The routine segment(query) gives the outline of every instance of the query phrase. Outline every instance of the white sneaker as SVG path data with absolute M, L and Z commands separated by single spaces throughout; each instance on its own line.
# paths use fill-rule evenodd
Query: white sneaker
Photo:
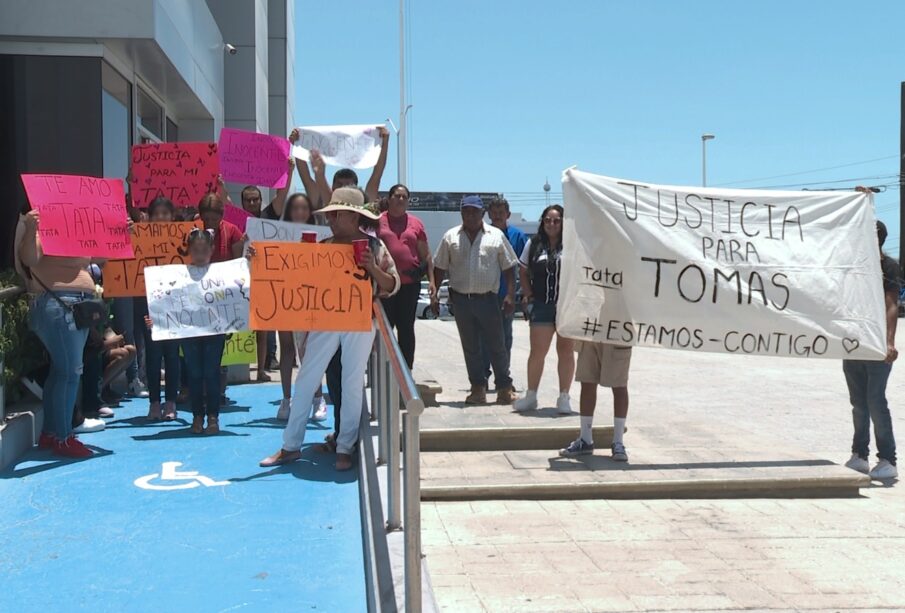
M 114 416 L 114 411 L 108 407 L 103 406 L 98 409 L 98 413 L 99 417 L 106 418 L 110 418 Z
M 290 399 L 285 399 L 285 398 L 281 400 L 279 408 L 276 417 L 277 420 L 284 421 L 288 421 L 290 414 L 291 407 L 291 403 Z
M 325 401 L 322 396 L 315 399 L 313 403 L 314 407 L 313 415 L 312 419 L 319 422 L 327 419 L 327 406 Z
M 868 460 L 864 459 L 860 457 L 856 454 L 852 454 L 851 458 L 843 465 L 851 469 L 864 474 L 868 474 L 870 469 Z
M 892 464 L 887 460 L 881 459 L 869 473 L 870 478 L 877 480 L 895 479 L 898 475 L 896 466 Z
M 129 385 L 127 389 L 127 394 L 135 398 L 149 398 L 149 393 L 147 389 L 137 377 Z
M 557 400 L 557 406 L 556 404 L 557 413 L 567 415 L 572 413 L 571 403 L 570 398 L 568 394 L 560 394 Z
M 90 418 L 85 418 L 82 424 L 75 428 L 74 428 L 73 432 L 77 434 L 81 434 L 97 432 L 104 430 L 107 424 L 102 419 Z
M 524 412 L 536 410 L 538 405 L 536 396 L 532 397 L 532 396 L 527 395 L 516 400 L 513 404 L 513 409 L 517 412 Z

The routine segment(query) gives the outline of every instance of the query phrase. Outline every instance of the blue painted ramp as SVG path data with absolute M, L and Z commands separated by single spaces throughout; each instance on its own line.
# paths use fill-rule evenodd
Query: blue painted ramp
M 146 424 L 147 399 L 125 402 L 105 431 L 80 437 L 103 455 L 84 461 L 60 461 L 47 452 L 35 450 L 0 475 L 0 612 L 84 610 L 97 611 L 309 611 L 354 612 L 366 610 L 365 584 L 357 471 L 338 473 L 333 469 L 333 458 L 310 449 L 332 426 L 332 422 L 310 423 L 303 460 L 287 467 L 263 470 L 256 463 L 280 447 L 282 426 L 273 419 L 280 393 L 278 384 L 229 387 L 230 404 L 221 415 L 221 436 L 193 436 L 188 429 L 192 415 L 181 410 L 179 422 Z

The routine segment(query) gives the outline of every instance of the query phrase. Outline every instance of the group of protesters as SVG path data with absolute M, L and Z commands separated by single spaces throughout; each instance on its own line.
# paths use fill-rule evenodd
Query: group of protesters
M 593 422 L 599 386 L 612 389 L 614 424 L 611 456 L 616 462 L 629 460 L 623 440 L 629 403 L 628 381 L 632 351 L 629 347 L 573 340 L 558 335 L 556 327 L 565 210 L 558 203 L 545 208 L 532 238 L 509 223 L 509 204 L 501 197 L 486 203 L 478 196 L 467 196 L 459 203 L 462 223 L 446 232 L 432 254 L 423 223 L 408 211 L 410 194 L 406 185 L 393 185 L 381 200 L 379 186 L 386 163 L 389 133 L 380 127 L 381 153 L 364 190 L 352 169 L 340 169 L 328 184 L 323 157 L 313 150 L 309 161 L 287 159 L 288 169 L 297 171 L 305 192 L 289 195 L 289 181 L 265 208 L 260 188 L 248 185 L 241 191 L 239 204 L 233 203 L 223 182 L 194 208 L 180 209 L 165 198 L 157 198 L 143 211 L 129 209 L 134 221 L 195 221 L 187 240 L 189 264 L 200 267 L 240 257 L 257 258 L 255 247 L 238 227 L 223 218 L 226 206 L 240 206 L 252 216 L 295 223 L 330 225 L 332 236 L 323 242 L 338 244 L 368 243 L 355 259 L 372 281 L 375 299 L 381 300 L 409 369 L 415 364 L 415 322 L 422 281 L 426 277 L 432 310 L 439 312 L 439 285 L 448 278 L 449 296 L 470 383 L 466 405 L 486 405 L 489 380 L 493 374 L 497 404 L 512 405 L 515 412 L 533 412 L 539 405 L 538 393 L 546 356 L 556 336 L 558 388 L 555 409 L 558 414 L 572 414 L 570 390 L 573 379 L 580 383 L 580 436 L 559 451 L 562 457 L 576 457 L 594 453 Z M 103 260 L 43 255 L 37 210 L 23 213 L 16 234 L 16 265 L 35 297 L 29 324 L 50 355 L 50 369 L 42 389 L 45 421 L 38 445 L 60 455 L 81 458 L 93 455 L 74 435 L 102 429 L 118 398 L 110 384 L 124 372 L 127 395 L 149 399 L 148 421 L 177 420 L 179 402 L 190 401 L 193 434 L 218 434 L 220 408 L 225 399 L 225 374 L 220 365 L 225 339 L 222 334 L 167 341 L 153 341 L 147 303 L 143 298 L 117 298 L 112 301 L 112 318 L 103 317 L 96 327 L 81 327 L 74 320 L 74 306 L 95 296 L 102 279 Z M 259 462 L 263 466 L 276 466 L 299 460 L 308 420 L 327 419 L 327 405 L 321 390 L 324 377 L 334 410 L 334 430 L 317 449 L 335 454 L 338 471 L 351 468 L 361 422 L 365 371 L 375 336 L 373 323 L 369 331 L 257 332 L 257 383 L 270 381 L 267 370 L 280 369 L 282 392 L 276 418 L 286 422 L 281 449 Z M 887 308 L 890 352 L 885 362 L 844 362 L 856 430 L 849 467 L 879 478 L 895 477 L 895 444 L 884 390 L 896 353 L 894 345 L 896 318 L 889 301 L 897 299 L 899 272 L 895 262 L 881 253 L 886 228 L 878 226 Z M 530 323 L 530 351 L 527 363 L 527 390 L 517 399 L 510 369 L 517 279 L 522 289 L 522 307 Z M 871 420 L 874 424 L 880 462 L 871 470 L 867 461 Z M 288 137 L 292 143 L 299 137 L 295 130 Z M 299 365 L 294 385 L 291 373 Z

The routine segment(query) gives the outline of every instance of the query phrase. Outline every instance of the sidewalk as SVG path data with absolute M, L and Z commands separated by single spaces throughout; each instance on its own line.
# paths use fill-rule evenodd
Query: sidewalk
M 905 489 L 873 483 L 859 498 L 706 500 L 500 500 L 423 503 L 424 546 L 438 603 L 446 611 L 505 611 L 806 610 L 905 609 Z M 837 466 L 848 458 L 851 438 L 850 408 L 839 361 L 739 357 L 645 349 L 635 351 L 630 386 L 632 398 L 625 440 L 633 466 L 678 463 L 687 449 L 736 461 L 742 452 L 776 460 L 805 458 L 842 474 L 851 472 Z M 426 409 L 424 423 L 467 427 L 503 420 L 512 424 L 575 423 L 576 429 L 562 444 L 577 434 L 577 417 L 499 416 L 500 410 L 461 406 L 468 384 L 453 322 L 418 321 L 418 361 L 424 360 L 443 388 L 439 409 Z M 512 364 L 516 385 L 524 390 L 528 342 L 528 325 L 516 321 Z M 905 392 L 905 375 L 897 365 L 889 382 L 889 396 L 900 441 L 905 430 L 905 413 L 895 403 Z M 539 395 L 545 407 L 555 402 L 555 358 L 550 355 Z M 611 424 L 610 397 L 600 390 L 597 424 Z M 463 457 L 451 452 L 449 470 L 465 470 Z M 599 444 L 594 464 L 608 464 L 608 448 Z M 434 468 L 426 452 L 423 475 L 427 486 Z M 534 452 L 527 460 L 536 464 L 555 454 Z M 578 385 L 572 386 L 573 408 L 578 409 Z M 475 464 L 491 471 L 493 461 Z M 700 455 L 686 457 L 686 462 L 702 461 Z M 509 451 L 496 456 L 523 457 Z

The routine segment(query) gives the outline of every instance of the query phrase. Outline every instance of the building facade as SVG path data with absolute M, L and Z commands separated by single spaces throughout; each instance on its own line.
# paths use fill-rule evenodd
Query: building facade
M 223 126 L 283 135 L 292 127 L 294 92 L 294 3 L 290 0 L 94 0 L 87 2 L 65 0 L 4 0 L 0 5 L 0 126 L 0 189 L 6 196 L 0 203 L 0 242 L 4 269 L 11 265 L 16 216 L 26 201 L 20 173 L 56 173 L 125 178 L 128 172 L 131 145 L 151 142 L 216 141 Z

